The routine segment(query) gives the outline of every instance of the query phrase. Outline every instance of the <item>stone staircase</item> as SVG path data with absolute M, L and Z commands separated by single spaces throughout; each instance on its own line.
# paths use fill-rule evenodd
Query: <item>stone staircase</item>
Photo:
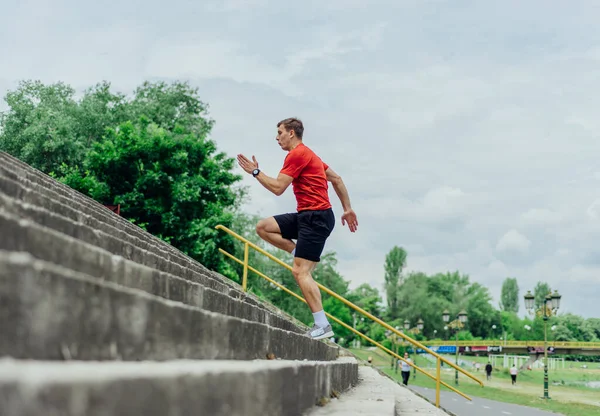
M 4 153 L 0 154 L 0 416 L 89 416 L 126 415 L 163 416 L 208 415 L 212 416 L 303 415 L 314 412 L 316 404 L 356 386 L 368 389 L 369 383 L 359 383 L 359 363 L 330 341 L 314 341 L 305 336 L 306 327 L 278 309 L 243 291 L 239 285 L 205 267 L 92 200 Z

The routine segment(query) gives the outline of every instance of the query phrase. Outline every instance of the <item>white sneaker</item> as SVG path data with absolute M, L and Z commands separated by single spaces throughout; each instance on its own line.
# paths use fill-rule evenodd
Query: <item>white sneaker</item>
M 320 327 L 315 324 L 311 329 L 311 330 L 307 332 L 307 335 L 313 339 L 318 340 L 331 337 L 334 335 L 331 325 L 327 325 L 326 327 Z

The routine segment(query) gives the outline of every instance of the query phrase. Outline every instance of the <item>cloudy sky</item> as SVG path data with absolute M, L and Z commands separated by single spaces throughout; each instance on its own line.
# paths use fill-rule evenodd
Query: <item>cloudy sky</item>
M 239 152 L 256 155 L 264 171 L 276 176 L 285 155 L 274 142 L 276 121 L 289 116 L 299 116 L 305 123 L 305 142 L 345 178 L 359 221 L 359 232 L 352 234 L 338 223 L 327 248 L 338 252 L 340 270 L 353 286 L 366 282 L 382 289 L 384 256 L 396 244 L 408 250 L 408 268 L 431 273 L 457 269 L 490 288 L 496 303 L 504 277 L 518 277 L 522 294 L 542 279 L 563 294 L 563 311 L 598 317 L 597 300 L 600 296 L 600 116 L 600 75 L 600 1 L 331 0 L 321 1 L 254 0 L 144 1 L 4 0 L 0 17 L 0 92 L 2 96 L 21 79 L 62 80 L 80 90 L 107 79 L 119 90 L 127 93 L 144 80 L 188 80 L 199 89 L 216 122 L 213 138 L 231 157 Z M 296 209 L 291 189 L 279 199 L 246 176 L 252 198 L 247 210 L 266 216 Z M 342 209 L 331 189 L 338 221 Z

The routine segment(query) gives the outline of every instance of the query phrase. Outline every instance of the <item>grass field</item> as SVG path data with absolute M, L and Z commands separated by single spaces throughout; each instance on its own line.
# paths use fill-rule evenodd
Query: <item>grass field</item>
M 550 396 L 552 400 L 546 401 L 539 399 L 543 392 L 543 370 L 536 370 L 523 372 L 518 375 L 517 386 L 512 386 L 508 369 L 493 372 L 492 381 L 485 381 L 485 372 L 472 373 L 484 382 L 485 387 L 481 388 L 478 384 L 459 374 L 459 390 L 468 395 L 504 402 L 528 406 L 563 414 L 567 416 L 600 416 L 600 389 L 596 389 L 581 387 L 576 384 L 591 381 L 600 381 L 600 369 L 595 368 L 589 369 L 574 368 L 570 369 L 550 371 Z M 391 357 L 379 350 L 349 349 L 357 356 L 365 361 L 370 355 L 373 359 L 373 364 L 398 381 L 402 380 L 399 372 L 395 373 L 391 368 Z M 409 383 L 430 388 L 435 388 L 435 382 L 417 372 L 416 380 L 411 376 Z M 435 373 L 433 366 L 429 361 L 422 357 L 417 357 L 416 364 L 425 369 L 431 374 Z M 454 371 L 446 368 L 442 372 L 442 379 L 449 384 L 454 385 Z M 552 381 L 565 383 L 553 386 Z M 477 357 L 486 361 L 485 357 Z

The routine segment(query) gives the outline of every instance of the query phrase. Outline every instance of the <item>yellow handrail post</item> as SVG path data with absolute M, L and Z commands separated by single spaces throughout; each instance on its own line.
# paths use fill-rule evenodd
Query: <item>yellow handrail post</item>
M 437 371 L 436 378 L 436 407 L 440 408 L 440 391 L 441 371 L 441 361 L 440 357 L 437 357 L 436 363 L 436 373 Z
M 243 269 L 242 288 L 245 293 L 247 290 L 247 283 L 249 259 L 249 244 L 246 242 L 244 245 L 244 260 Z

